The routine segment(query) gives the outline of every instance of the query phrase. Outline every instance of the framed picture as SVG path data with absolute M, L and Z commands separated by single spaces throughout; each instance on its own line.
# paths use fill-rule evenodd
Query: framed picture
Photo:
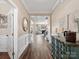
M 0 14 L 0 29 L 4 29 L 8 27 L 8 20 L 7 16 Z

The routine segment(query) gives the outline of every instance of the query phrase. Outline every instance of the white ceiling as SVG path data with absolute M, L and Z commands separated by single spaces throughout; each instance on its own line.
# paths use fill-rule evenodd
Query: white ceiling
M 29 13 L 51 13 L 53 8 L 55 5 L 57 1 L 58 0 L 21 0 Z

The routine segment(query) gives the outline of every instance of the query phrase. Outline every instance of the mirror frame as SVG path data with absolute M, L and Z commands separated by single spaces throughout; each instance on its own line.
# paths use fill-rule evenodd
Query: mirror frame
M 24 32 L 27 32 L 28 29 L 28 21 L 27 17 L 24 17 L 22 23 L 22 28 Z M 25 24 L 24 24 L 26 20 L 27 23 Z M 26 25 L 26 26 L 25 27 L 25 25 Z

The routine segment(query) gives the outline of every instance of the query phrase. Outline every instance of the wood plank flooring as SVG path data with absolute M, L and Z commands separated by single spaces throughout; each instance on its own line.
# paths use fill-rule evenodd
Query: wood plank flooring
M 7 52 L 0 52 L 0 59 L 10 59 L 10 58 Z
M 41 40 L 37 40 L 40 42 L 32 42 L 28 48 L 27 52 L 24 54 L 22 58 L 19 59 L 52 59 L 50 48 L 50 45 L 44 40 L 39 41 Z

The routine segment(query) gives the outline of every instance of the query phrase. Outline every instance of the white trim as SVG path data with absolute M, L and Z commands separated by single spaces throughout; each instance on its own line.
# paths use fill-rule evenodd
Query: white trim
M 15 56 L 14 54 L 14 59 L 18 59 L 17 56 L 18 58 L 18 53 L 17 55 L 18 49 L 17 50 L 18 45 L 17 47 L 18 41 L 17 43 L 18 37 L 18 19 L 17 21 L 18 17 L 18 10 L 15 9 L 14 12 L 15 12 L 14 19 L 14 50 Z
M 22 4 L 26 10 L 29 15 L 29 11 L 30 12 L 27 7 L 27 6 L 24 1 L 25 0 L 21 0 Z
M 50 13 L 54 13 L 53 12 L 60 2 L 60 0 L 57 0 L 52 9 L 52 12 Z
M 17 5 L 12 2 L 14 1 L 10 0 L 7 0 L 8 2 L 9 3 L 15 8 L 18 10 Z
M 14 51 L 15 55 L 14 54 L 14 59 L 18 59 L 18 55 L 17 57 L 18 54 L 17 53 L 18 49 L 17 51 L 17 45 L 18 33 L 18 9 L 16 5 L 14 4 L 12 0 L 6 0 L 15 8 L 14 11 L 14 45 L 13 43 L 14 47 Z

